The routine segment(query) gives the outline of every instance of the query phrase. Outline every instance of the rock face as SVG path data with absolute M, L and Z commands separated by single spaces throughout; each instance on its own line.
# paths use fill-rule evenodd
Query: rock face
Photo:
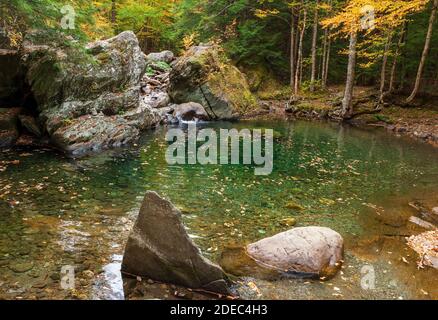
M 147 55 L 147 59 L 148 61 L 159 62 L 164 62 L 168 64 L 172 62 L 175 58 L 173 52 L 169 51 L 161 51 L 163 52 L 153 53 L 149 53 L 151 54 Z
M 210 118 L 208 114 L 205 110 L 203 106 L 197 103 L 191 102 L 179 105 L 175 105 L 174 107 L 174 111 L 173 115 L 179 122 L 184 121 L 192 121 L 197 120 L 206 121 L 210 120 Z
M 7 105 L 12 104 L 18 105 L 20 98 L 22 94 L 21 89 L 23 85 L 23 81 L 20 68 L 20 58 L 17 51 L 9 49 L 3 49 L 0 46 L 0 105 Z
M 36 119 L 31 116 L 27 115 L 19 115 L 19 119 L 21 126 L 27 130 L 30 133 L 37 137 L 41 137 L 43 135 L 40 127 L 36 120 Z
M 116 146 L 135 140 L 142 129 L 155 125 L 158 119 L 158 114 L 152 111 L 150 106 L 140 101 L 140 82 L 145 71 L 146 64 L 145 57 L 140 48 L 136 36 L 131 32 L 124 32 L 113 38 L 89 44 L 86 48 L 88 55 L 83 54 L 80 50 L 63 46 L 51 47 L 40 45 L 34 40 L 26 40 L 23 45 L 23 60 L 27 68 L 26 76 L 38 105 L 41 122 L 57 147 L 74 155 Z M 138 119 L 145 116 L 148 119 Z
M 145 103 L 149 105 L 153 108 L 158 109 L 163 108 L 168 106 L 170 102 L 170 98 L 168 94 L 166 92 L 162 91 L 155 91 L 150 94 L 145 96 L 144 101 Z
M 14 144 L 19 137 L 20 133 L 18 127 L 18 117 L 21 111 L 21 108 L 0 108 L 0 148 L 10 147 Z
M 169 75 L 171 68 L 167 65 L 163 66 L 159 64 L 160 60 L 153 60 L 156 59 L 162 59 L 167 60 L 163 56 L 166 52 L 162 53 L 152 53 L 148 56 L 147 63 L 147 72 L 144 76 L 141 82 L 141 89 L 143 102 L 151 107 L 154 111 L 160 115 L 161 121 L 165 123 L 168 122 L 168 113 L 167 109 L 170 103 L 170 98 L 167 92 L 169 84 Z
M 247 254 L 259 264 L 265 268 L 275 270 L 281 273 L 309 277 L 325 277 L 334 275 L 338 270 L 341 265 L 343 254 L 343 238 L 337 233 L 331 229 L 319 227 L 308 227 L 304 228 L 296 228 L 247 246 Z
M 229 294 L 226 277 L 222 269 L 202 256 L 198 248 L 193 244 L 180 220 L 181 213 L 168 201 L 163 199 L 153 192 L 147 192 L 145 197 L 137 220 L 128 240 L 125 250 L 122 266 L 122 271 L 136 276 L 147 277 L 153 280 L 181 285 L 189 288 L 206 290 L 223 294 Z
M 219 47 L 211 45 L 202 45 L 190 48 L 187 52 L 174 63 L 172 72 L 170 74 L 170 82 L 169 93 L 174 103 L 179 104 L 190 102 L 195 102 L 204 106 L 211 119 L 231 119 L 236 118 L 255 107 L 256 101 L 250 90 L 245 76 L 228 60 L 223 52 Z

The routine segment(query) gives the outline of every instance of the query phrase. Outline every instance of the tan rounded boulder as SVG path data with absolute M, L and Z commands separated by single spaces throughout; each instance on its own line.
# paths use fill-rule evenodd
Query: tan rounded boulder
M 320 227 L 304 227 L 290 230 L 262 240 L 247 246 L 247 254 L 253 259 L 262 267 L 280 272 L 281 274 L 308 277 L 326 277 L 333 276 L 339 269 L 342 263 L 344 243 L 342 236 L 338 233 L 328 228 Z

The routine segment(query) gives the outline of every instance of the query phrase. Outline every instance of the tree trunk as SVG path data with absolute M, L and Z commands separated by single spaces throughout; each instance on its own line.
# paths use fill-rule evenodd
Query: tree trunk
M 380 89 L 379 93 L 380 93 L 378 104 L 378 107 L 384 104 L 384 99 L 385 91 L 384 91 L 386 83 L 386 69 L 388 60 L 388 56 L 389 52 L 392 42 L 392 30 L 389 30 L 389 34 L 388 34 L 384 50 L 382 64 L 381 72 L 380 85 Z
M 116 0 L 112 0 L 111 9 L 111 15 L 110 20 L 116 34 L 117 31 L 115 30 L 117 19 L 117 11 Z
M 311 73 L 311 78 L 310 91 L 313 92 L 315 91 L 316 74 L 317 68 L 317 49 L 318 29 L 318 25 L 319 21 L 318 10 L 319 0 L 317 0 L 316 3 L 316 7 L 314 13 L 313 33 L 312 42 Z
M 327 83 L 329 67 L 330 58 L 331 50 L 331 29 L 327 27 L 326 31 L 327 41 L 327 45 L 326 54 L 324 57 L 325 64 L 324 62 L 323 67 L 322 86 L 323 90 L 327 87 Z M 330 8 L 330 14 L 332 10 L 332 0 L 328 0 L 328 4 Z
M 342 102 L 342 118 L 346 119 L 352 116 L 353 110 L 352 99 L 353 101 L 353 94 L 355 78 L 355 72 L 357 55 L 356 50 L 357 52 L 357 35 L 356 31 L 352 31 L 350 36 L 349 55 L 347 77 L 344 98 Z
M 325 79 L 324 78 L 325 69 L 327 52 L 328 44 L 328 29 L 325 29 L 324 32 L 323 48 L 322 59 L 321 70 L 320 72 L 321 76 L 321 80 Z
M 291 13 L 291 34 L 290 39 L 291 37 L 290 46 L 291 46 L 290 53 L 290 86 L 292 90 L 294 89 L 295 85 L 295 64 L 296 52 L 295 42 L 296 44 L 295 35 L 296 30 L 295 21 L 296 20 L 295 13 L 295 8 L 292 8 Z
M 328 38 L 328 44 L 326 62 L 325 71 L 324 71 L 323 86 L 325 89 L 327 86 L 329 70 L 329 66 L 331 54 L 331 44 L 330 31 L 329 29 Z
M 389 85 L 388 94 L 390 94 L 394 91 L 394 87 L 396 71 L 398 59 L 399 58 L 401 49 L 405 41 L 405 37 L 407 30 L 407 22 L 405 22 L 402 27 L 402 31 L 401 32 L 400 37 L 394 57 L 394 58 L 391 70 L 390 81 Z
M 412 102 L 415 98 L 419 90 L 422 76 L 425 64 L 430 48 L 432 38 L 433 28 L 438 8 L 438 0 L 434 0 L 433 5 L 432 12 L 430 17 L 428 30 L 425 44 L 420 63 L 418 70 L 414 88 L 411 94 L 408 98 L 406 102 L 408 103 Z
M 307 13 L 306 9 L 303 9 L 303 24 L 302 22 L 300 37 L 298 47 L 298 57 L 296 70 L 295 75 L 295 83 L 294 94 L 297 95 L 300 83 L 300 79 L 302 76 L 303 56 L 303 43 L 306 26 L 307 18 Z

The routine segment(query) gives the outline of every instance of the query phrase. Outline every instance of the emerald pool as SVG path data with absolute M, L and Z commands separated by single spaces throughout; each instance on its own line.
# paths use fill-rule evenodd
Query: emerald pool
M 79 159 L 70 159 L 50 150 L 3 150 L 0 156 L 0 299 L 100 298 L 123 299 L 124 295 L 118 268 L 126 239 L 146 190 L 153 190 L 166 197 L 182 210 L 184 221 L 190 234 L 206 256 L 216 262 L 227 247 L 240 246 L 289 229 L 291 218 L 295 218 L 298 226 L 324 226 L 334 229 L 344 237 L 346 244 L 345 263 L 340 273 L 333 279 L 326 281 L 291 279 L 272 281 L 248 278 L 241 281 L 241 296 L 250 299 L 438 299 L 438 271 L 430 269 L 418 270 L 416 263 L 418 257 L 406 245 L 405 237 L 425 231 L 407 221 L 415 212 L 408 204 L 415 200 L 431 208 L 438 206 L 438 150 L 408 138 L 391 135 L 379 129 L 362 129 L 330 123 L 245 121 L 236 123 L 222 122 L 202 125 L 214 128 L 273 128 L 277 133 L 274 148 L 274 170 L 270 176 L 255 176 L 252 165 L 168 165 L 164 158 L 168 144 L 165 140 L 166 127 L 146 133 L 136 145 Z M 75 290 L 63 290 L 60 285 L 60 269 L 67 265 L 76 266 Z M 375 279 L 373 288 L 364 288 L 363 279 L 371 273 Z

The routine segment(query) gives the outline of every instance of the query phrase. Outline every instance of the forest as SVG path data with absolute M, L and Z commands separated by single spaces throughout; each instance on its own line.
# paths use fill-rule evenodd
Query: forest
M 100 299 L 105 300 L 333 300 L 438 300 L 438 255 L 438 0 L 0 0 L 0 300 Z
M 410 1 L 264 1 L 260 0 L 214 1 L 190 0 L 160 1 L 110 0 L 104 1 L 70 1 L 78 28 L 71 30 L 67 28 L 62 31 L 82 40 L 94 40 L 109 37 L 126 30 L 133 30 L 139 39 L 142 49 L 147 53 L 166 49 L 180 52 L 194 44 L 205 42 L 220 43 L 234 62 L 243 69 L 256 70 L 284 85 L 289 84 L 291 93 L 297 94 L 299 89 L 323 89 L 327 86 L 354 82 L 366 86 L 379 86 L 382 97 L 395 92 L 401 92 L 407 95 L 407 104 L 419 94 L 434 93 L 438 79 L 438 61 L 433 58 L 438 56 L 438 33 L 432 29 L 436 28 L 437 1 L 420 0 Z M 65 1 L 42 0 L 28 1 L 13 0 L 1 3 L 3 30 L 7 33 L 11 46 L 19 46 L 25 30 L 36 27 L 59 30 L 59 23 L 62 19 Z M 354 50 L 355 57 L 347 55 Z

